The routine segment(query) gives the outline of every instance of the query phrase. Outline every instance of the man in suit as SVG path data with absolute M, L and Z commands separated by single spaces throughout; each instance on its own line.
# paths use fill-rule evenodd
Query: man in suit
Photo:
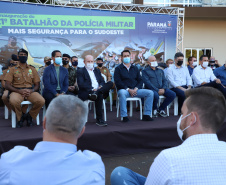
M 62 63 L 62 59 L 61 52 L 58 50 L 54 50 L 52 53 L 52 59 L 54 63 L 49 66 L 46 68 L 45 69 L 43 75 L 43 82 L 44 86 L 43 93 L 43 97 L 45 98 L 45 102 L 46 108 L 47 108 L 52 99 L 60 95 L 62 95 L 66 93 L 68 89 L 68 82 L 69 84 L 68 77 L 68 70 L 60 65 Z
M 82 68 L 77 70 L 77 81 L 79 89 L 78 96 L 78 97 L 84 101 L 89 99 L 93 101 L 95 101 L 96 113 L 96 124 L 99 126 L 107 126 L 107 124 L 102 118 L 102 112 L 103 94 L 104 94 L 110 90 L 113 84 L 112 82 L 110 83 L 105 83 L 101 75 L 100 69 L 94 68 L 94 60 L 93 56 L 89 55 L 88 55 L 84 57 L 84 61 L 85 67 Z

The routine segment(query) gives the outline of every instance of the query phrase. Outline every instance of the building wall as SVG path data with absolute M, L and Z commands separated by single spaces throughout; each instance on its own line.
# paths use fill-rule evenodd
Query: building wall
M 214 18 L 185 18 L 184 35 L 184 42 L 183 44 L 184 48 L 210 48 L 214 49 L 211 51 L 213 51 L 212 55 L 215 56 L 219 63 L 224 64 L 226 60 L 226 18 L 222 18 L 218 19 Z

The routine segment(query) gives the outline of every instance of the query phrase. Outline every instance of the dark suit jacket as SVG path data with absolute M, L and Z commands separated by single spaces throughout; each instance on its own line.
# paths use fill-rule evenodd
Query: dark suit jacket
M 93 88 L 92 85 L 91 79 L 87 70 L 85 67 L 84 67 L 77 70 L 77 82 L 79 89 L 78 97 L 83 100 L 83 101 L 88 99 L 88 97 L 89 93 L 91 93 Z M 94 71 L 95 76 L 99 85 L 102 86 L 104 86 L 105 83 L 101 75 L 101 73 L 99 69 L 95 68 Z
M 51 65 L 45 68 L 43 75 L 43 83 L 44 85 L 43 94 L 47 92 L 49 92 L 56 96 L 57 92 L 56 90 L 58 85 L 58 81 L 56 72 L 55 68 L 53 64 L 51 64 Z M 60 93 L 64 92 L 65 93 L 67 92 L 69 83 L 68 76 L 68 70 L 65 68 L 61 66 L 60 67 L 59 79 L 60 81 L 60 89 L 61 87 Z

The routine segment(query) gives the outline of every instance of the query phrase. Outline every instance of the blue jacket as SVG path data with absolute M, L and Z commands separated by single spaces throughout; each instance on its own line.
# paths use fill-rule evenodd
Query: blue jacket
M 167 81 L 164 74 L 164 71 L 158 68 L 155 69 L 157 70 L 154 70 L 149 66 L 143 70 L 142 73 L 142 78 L 145 85 L 146 90 L 147 89 L 154 90 L 158 92 L 160 88 L 161 89 L 166 89 L 167 87 Z
M 77 70 L 77 83 L 79 88 L 78 97 L 83 100 L 83 101 L 88 99 L 89 92 L 90 93 L 91 93 L 93 88 L 92 85 L 91 79 L 87 70 L 85 67 L 84 67 Z M 100 69 L 94 68 L 94 73 L 97 81 L 100 86 L 104 86 L 105 83 L 101 75 Z
M 58 81 L 56 72 L 55 68 L 53 64 L 51 64 L 51 65 L 45 68 L 43 75 L 43 83 L 44 85 L 43 94 L 47 92 L 49 92 L 56 96 L 57 92 L 56 90 L 58 85 Z M 61 87 L 60 93 L 64 92 L 65 93 L 67 92 L 69 83 L 68 76 L 68 70 L 65 68 L 61 66 L 60 67 L 59 79 L 60 81 L 60 89 Z
M 129 71 L 127 69 L 122 63 L 117 67 L 116 68 L 114 74 L 114 79 L 117 89 L 117 90 L 131 88 L 129 89 L 134 89 L 136 86 L 138 89 L 142 89 L 143 83 L 142 79 L 140 75 L 140 73 L 137 67 L 133 65 L 131 65 Z

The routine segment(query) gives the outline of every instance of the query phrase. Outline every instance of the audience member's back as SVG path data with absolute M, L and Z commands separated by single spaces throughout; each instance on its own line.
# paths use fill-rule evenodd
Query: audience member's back
M 105 172 L 104 165 L 99 155 L 93 152 L 87 150 L 83 151 L 77 150 L 77 139 L 81 136 L 85 129 L 85 124 L 87 113 L 87 106 L 82 101 L 75 97 L 69 95 L 65 96 L 63 95 L 54 99 L 49 106 L 46 113 L 46 117 L 43 123 L 43 141 L 39 142 L 32 151 L 26 147 L 18 146 L 6 153 L 2 154 L 0 161 L 0 184 L 37 185 L 58 185 L 56 184 L 65 185 L 105 185 Z

